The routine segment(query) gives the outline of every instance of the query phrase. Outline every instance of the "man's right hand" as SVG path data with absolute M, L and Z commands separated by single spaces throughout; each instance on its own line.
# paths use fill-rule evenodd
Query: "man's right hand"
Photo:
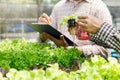
M 94 34 L 98 32 L 99 30 L 99 29 L 103 23 L 101 20 L 95 17 L 91 16 L 78 16 L 78 18 L 77 22 L 80 27 L 87 32 L 90 33 Z
M 39 18 L 38 23 L 52 24 L 51 23 L 51 18 L 45 13 L 43 13 Z

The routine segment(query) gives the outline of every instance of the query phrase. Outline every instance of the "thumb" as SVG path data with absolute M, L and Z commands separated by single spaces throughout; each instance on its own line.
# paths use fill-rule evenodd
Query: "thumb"
M 68 46 L 68 44 L 63 35 L 60 35 L 60 39 L 63 43 L 65 48 L 66 47 Z
M 50 15 L 50 19 L 52 22 L 52 17 Z
M 65 41 L 65 39 L 63 35 L 60 35 L 60 40 Z

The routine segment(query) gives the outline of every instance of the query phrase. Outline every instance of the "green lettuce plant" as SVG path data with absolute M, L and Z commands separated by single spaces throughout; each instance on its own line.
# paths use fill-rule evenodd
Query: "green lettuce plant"
M 66 24 L 67 24 L 68 20 L 72 19 L 76 19 L 77 18 L 77 14 L 73 14 L 69 16 L 63 16 L 63 20 L 60 22 L 60 26 L 62 26 Z

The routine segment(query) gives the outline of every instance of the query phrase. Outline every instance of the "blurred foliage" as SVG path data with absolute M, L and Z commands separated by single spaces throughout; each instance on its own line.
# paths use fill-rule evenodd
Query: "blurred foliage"
M 47 4 L 45 3 L 50 4 L 55 4 L 61 0 L 43 0 L 43 4 Z
M 61 0 L 1 0 L 0 1 L 0 3 L 9 3 L 22 4 L 35 4 L 36 2 L 37 1 L 42 1 L 44 5 L 45 4 L 47 4 L 45 3 L 50 4 L 55 4 L 59 1 Z
M 0 3 L 10 3 L 23 4 L 27 4 L 36 3 L 36 0 L 0 0 Z

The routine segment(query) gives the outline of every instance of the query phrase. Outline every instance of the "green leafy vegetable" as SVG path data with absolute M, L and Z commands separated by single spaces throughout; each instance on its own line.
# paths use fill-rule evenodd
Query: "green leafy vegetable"
M 87 60 L 82 64 L 81 69 L 76 71 L 72 71 L 69 73 L 63 71 L 59 69 L 59 65 L 57 63 L 50 65 L 52 64 L 48 65 L 51 66 L 45 70 L 47 71 L 45 71 L 42 69 L 35 70 L 31 71 L 28 71 L 24 70 L 18 71 L 15 69 L 10 69 L 8 73 L 7 74 L 7 78 L 11 80 L 17 80 L 15 79 L 20 80 L 119 80 L 120 78 L 120 65 L 117 61 L 116 63 L 116 59 L 114 58 L 109 57 L 107 62 L 104 58 L 103 58 L 99 56 L 96 56 L 92 57 L 88 60 Z
M 76 19 L 77 17 L 77 15 L 75 14 L 73 14 L 69 16 L 63 16 L 63 20 L 60 22 L 60 26 L 62 26 L 66 24 L 67 24 L 68 20 L 72 19 Z
M 4 40 L 0 45 L 0 67 L 5 69 L 8 70 L 11 68 L 14 68 L 18 70 L 29 70 L 30 67 L 34 66 L 38 67 L 42 66 L 43 67 L 47 67 L 48 62 L 49 63 L 56 62 L 60 65 L 64 66 L 66 68 L 70 67 L 73 63 L 73 60 L 77 58 L 78 59 L 80 60 L 81 58 L 80 56 L 81 52 L 79 51 L 75 48 L 74 48 L 67 50 L 62 47 L 60 48 L 55 48 L 50 45 L 52 44 L 45 43 L 41 44 L 32 42 L 28 42 L 24 39 L 20 40 L 18 39 L 14 39 L 16 40 Z

